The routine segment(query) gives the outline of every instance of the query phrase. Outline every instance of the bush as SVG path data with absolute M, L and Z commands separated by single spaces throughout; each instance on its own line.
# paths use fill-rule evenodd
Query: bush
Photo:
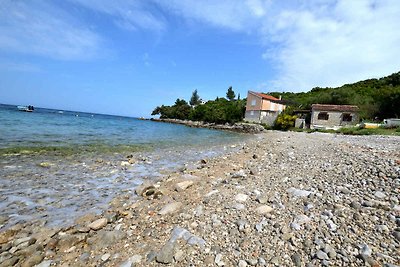
M 279 114 L 275 122 L 274 128 L 280 130 L 287 130 L 292 127 L 294 127 L 296 118 L 297 118 L 296 116 L 282 113 L 280 114 Z

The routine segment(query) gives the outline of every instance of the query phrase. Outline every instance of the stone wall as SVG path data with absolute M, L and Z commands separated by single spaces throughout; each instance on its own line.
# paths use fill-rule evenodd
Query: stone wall
M 261 123 L 265 124 L 269 126 L 273 126 L 277 117 L 279 114 L 279 112 L 269 111 L 252 111 L 248 110 L 245 114 L 245 121 L 252 122 Z
M 260 121 L 260 112 L 262 111 L 258 110 L 246 110 L 245 115 L 245 119 L 243 120 L 250 122 L 254 122 L 259 123 Z
M 347 112 L 327 111 L 329 112 L 321 111 L 312 111 L 311 116 L 311 127 L 312 129 L 317 128 L 331 128 L 333 129 L 348 125 L 354 125 L 358 123 L 359 119 L 359 117 L 357 113 L 351 112 Z M 318 119 L 318 115 L 322 112 L 327 113 L 329 116 L 328 120 L 324 120 Z M 351 121 L 343 121 L 343 115 L 345 114 L 349 114 L 353 117 Z

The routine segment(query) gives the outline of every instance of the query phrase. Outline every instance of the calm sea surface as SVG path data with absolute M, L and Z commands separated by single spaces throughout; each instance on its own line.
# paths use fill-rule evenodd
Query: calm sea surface
M 134 148 L 138 149 L 145 148 L 160 148 L 182 146 L 200 146 L 226 143 L 241 139 L 243 135 L 234 133 L 203 129 L 190 128 L 185 126 L 139 120 L 134 118 L 56 110 L 36 108 L 32 113 L 18 111 L 16 106 L 0 105 L 0 151 L 16 151 L 20 150 L 31 151 L 59 151 L 78 152 L 104 150 L 118 151 L 118 149 Z
M 18 111 L 16 106 L 0 105 L 0 231 L 17 223 L 46 221 L 48 225 L 62 225 L 70 223 L 77 217 L 88 212 L 98 213 L 108 208 L 108 203 L 115 197 L 122 194 L 134 195 L 134 188 L 146 180 L 159 180 L 172 171 L 195 168 L 200 159 L 216 156 L 240 148 L 232 144 L 239 144 L 252 136 L 223 131 L 193 128 L 179 125 L 139 120 L 133 118 L 37 108 L 31 113 Z M 127 156 L 134 158 L 135 164 L 126 165 Z

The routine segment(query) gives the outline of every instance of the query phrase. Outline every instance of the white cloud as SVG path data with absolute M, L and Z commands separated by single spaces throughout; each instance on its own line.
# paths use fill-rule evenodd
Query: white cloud
M 189 20 L 193 20 L 213 26 L 230 29 L 236 31 L 251 31 L 256 28 L 254 23 L 259 23 L 254 18 L 262 18 L 265 14 L 270 1 L 260 0 L 235 1 L 227 0 L 217 0 L 219 1 L 209 0 L 198 1 L 194 0 L 154 0 L 161 6 L 172 12 Z
M 397 27 L 400 23 L 400 1 L 396 0 L 316 0 L 312 1 L 304 0 L 281 1 L 263 0 L 202 0 L 130 0 L 68 0 L 67 4 L 89 11 L 91 15 L 98 14 L 122 28 L 130 30 L 147 30 L 165 33 L 177 20 L 173 17 L 184 18 L 191 26 L 200 24 L 245 34 L 257 41 L 261 40 L 262 46 L 265 51 L 261 57 L 270 62 L 274 69 L 275 77 L 266 77 L 265 81 L 271 90 L 308 90 L 316 86 L 335 86 L 372 77 L 380 77 L 400 70 L 400 57 L 398 57 L 398 47 L 400 43 L 400 32 Z M 85 16 L 78 18 L 68 13 L 53 1 L 0 1 L 0 51 L 39 55 L 58 59 L 73 60 L 89 59 L 104 54 L 103 36 L 96 32 L 97 28 L 86 26 Z M 143 58 L 145 64 L 149 64 L 149 59 Z M 266 75 L 272 72 L 265 70 Z
M 309 1 L 305 0 L 281 1 L 266 1 L 256 0 L 238 1 L 222 0 L 218 1 L 172 0 L 168 1 L 156 0 L 163 7 L 189 20 L 244 33 L 253 33 L 249 38 L 261 39 L 266 52 L 261 57 L 270 62 L 276 73 L 275 77 L 265 80 L 271 90 L 282 90 L 301 91 L 308 90 L 316 86 L 339 86 L 343 84 L 373 77 L 380 77 L 400 70 L 400 59 L 398 55 L 398 45 L 400 41 L 400 32 L 397 27 L 400 23 L 400 2 L 396 0 L 383 0 L 379 1 L 369 0 L 321 0 Z
M 400 31 L 396 30 L 400 22 L 400 2 L 387 0 L 378 2 L 363 0 L 352 1 L 340 0 L 335 3 L 329 3 L 330 9 L 314 6 L 299 10 L 283 10 L 275 16 L 277 23 L 265 25 L 264 30 L 265 38 L 270 38 L 277 49 L 267 51 L 263 56 L 266 60 L 272 60 L 277 66 L 278 76 L 270 81 L 273 88 L 289 91 L 296 91 L 307 90 L 317 86 L 323 87 L 328 86 L 332 87 L 368 78 L 384 76 L 400 70 L 400 59 L 398 55 L 398 45 L 400 41 Z
M 71 17 L 61 9 L 49 4 L 45 2 L 36 2 L 32 4 L 28 2 L 18 1 L 1 1 L 0 6 L 0 50 L 29 54 L 40 55 L 58 59 L 70 60 L 81 59 L 87 59 L 96 56 L 102 39 L 95 33 L 88 29 L 77 24 L 76 20 Z
M 69 1 L 87 8 L 93 11 L 108 15 L 113 20 L 116 25 L 128 30 L 144 29 L 151 30 L 160 31 L 164 30 L 166 26 L 162 14 L 151 7 L 151 1 L 138 1 L 116 0 L 112 1 L 106 0 L 69 0 Z

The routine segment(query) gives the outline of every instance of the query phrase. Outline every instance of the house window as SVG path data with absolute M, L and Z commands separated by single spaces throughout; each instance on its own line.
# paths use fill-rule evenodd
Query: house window
M 352 120 L 352 115 L 348 113 L 343 113 L 342 120 L 346 122 L 351 122 Z
M 251 102 L 251 106 L 255 106 L 256 104 L 256 99 L 253 99 Z
M 318 120 L 328 120 L 329 118 L 329 114 L 326 112 L 320 112 L 318 115 Z
M 250 115 L 253 116 L 254 116 L 254 111 L 252 111 L 254 110 L 250 111 Z

